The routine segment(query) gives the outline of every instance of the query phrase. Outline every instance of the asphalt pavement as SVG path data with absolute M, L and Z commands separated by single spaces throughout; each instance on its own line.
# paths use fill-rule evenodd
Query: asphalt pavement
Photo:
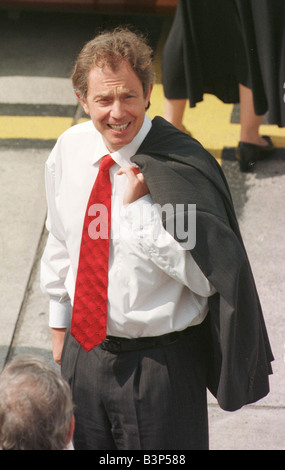
M 44 164 L 57 137 L 67 128 L 85 118 L 78 107 L 69 78 L 73 63 L 84 42 L 92 38 L 99 28 L 122 23 L 133 24 L 147 33 L 156 52 L 157 83 L 154 90 L 149 116 L 163 113 L 159 66 L 159 55 L 172 18 L 138 15 L 134 17 L 123 16 L 64 14 L 60 13 L 12 12 L 0 11 L 0 198 L 1 202 L 0 219 L 0 291 L 0 370 L 15 354 L 30 353 L 40 355 L 52 364 L 50 331 L 48 325 L 48 300 L 41 292 L 39 285 L 39 263 L 47 235 L 45 230 L 46 204 L 44 182 Z M 253 173 L 241 174 L 234 158 L 234 147 L 239 140 L 238 106 L 225 105 L 214 97 L 207 96 L 197 108 L 186 110 L 184 122 L 187 128 L 218 160 L 224 169 L 233 197 L 241 229 L 255 278 L 275 359 L 273 366 L 274 373 L 270 380 L 271 390 L 268 396 L 256 403 L 233 413 L 223 412 L 209 394 L 210 450 L 285 450 L 285 324 L 284 319 L 285 287 L 285 244 L 284 240 L 285 220 L 284 204 L 285 198 L 285 130 L 264 123 L 263 132 L 271 136 L 277 148 L 271 157 L 255 165 Z

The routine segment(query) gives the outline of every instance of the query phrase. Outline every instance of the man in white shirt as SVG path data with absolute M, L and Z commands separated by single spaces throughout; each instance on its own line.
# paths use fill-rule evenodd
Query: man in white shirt
M 184 248 L 162 225 L 160 213 L 153 200 L 143 176 L 131 160 L 152 129 L 152 121 L 144 114 L 149 104 L 153 83 L 152 52 L 143 39 L 127 30 L 116 30 L 98 36 L 87 44 L 80 53 L 73 74 L 73 84 L 77 95 L 86 113 L 90 115 L 91 121 L 72 127 L 60 137 L 46 164 L 46 182 L 48 205 L 47 225 L 49 236 L 42 260 L 41 282 L 43 290 L 50 296 L 50 325 L 52 329 L 54 359 L 62 366 L 62 373 L 72 387 L 76 422 L 74 437 L 74 449 L 163 449 L 208 449 L 208 432 L 206 390 L 207 365 L 206 360 L 208 299 L 217 292 L 192 257 L 190 250 Z M 84 216 L 89 196 L 98 172 L 100 162 L 107 153 L 115 162 L 109 171 L 112 188 L 111 230 L 109 252 L 107 329 L 107 339 L 86 353 L 70 332 Z M 96 240 L 94 240 L 94 254 L 96 257 Z

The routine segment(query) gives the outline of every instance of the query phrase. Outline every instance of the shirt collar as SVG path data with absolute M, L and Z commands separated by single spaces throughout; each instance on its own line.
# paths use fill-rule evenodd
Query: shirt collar
M 152 126 L 152 121 L 146 114 L 144 120 L 144 121 L 140 130 L 131 142 L 117 151 L 112 153 L 109 152 L 104 142 L 102 135 L 95 129 L 98 134 L 99 134 L 94 154 L 92 161 L 93 164 L 99 161 L 105 154 L 110 154 L 115 162 L 121 167 L 126 166 L 133 165 L 130 159 L 136 152 L 150 130 Z

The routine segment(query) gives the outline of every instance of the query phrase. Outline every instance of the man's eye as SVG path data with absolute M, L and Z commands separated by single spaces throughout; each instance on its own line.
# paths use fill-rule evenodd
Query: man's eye
M 99 98 L 95 100 L 97 102 L 95 103 L 102 104 L 107 104 L 111 102 L 111 99 L 106 97 L 104 97 L 106 98 L 103 97 Z

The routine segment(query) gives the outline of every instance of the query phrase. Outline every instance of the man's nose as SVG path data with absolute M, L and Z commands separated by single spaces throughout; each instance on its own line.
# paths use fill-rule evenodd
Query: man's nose
M 111 117 L 115 118 L 116 119 L 120 119 L 124 114 L 124 108 L 123 103 L 119 100 L 114 100 L 114 101 L 112 105 L 111 112 Z

